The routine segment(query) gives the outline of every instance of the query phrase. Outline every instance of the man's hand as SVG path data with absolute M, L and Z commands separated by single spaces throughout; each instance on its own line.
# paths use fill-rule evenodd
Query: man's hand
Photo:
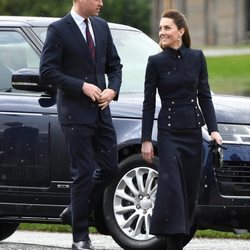
M 116 96 L 116 92 L 112 89 L 104 89 L 102 93 L 101 94 L 100 98 L 98 99 L 99 107 L 101 107 L 102 110 L 105 109 L 114 98 Z
M 89 96 L 92 100 L 94 102 L 98 101 L 99 102 L 100 97 L 101 99 L 102 92 L 100 88 L 99 88 L 95 85 L 90 83 L 84 82 L 83 87 L 82 85 L 82 90 L 85 95 Z

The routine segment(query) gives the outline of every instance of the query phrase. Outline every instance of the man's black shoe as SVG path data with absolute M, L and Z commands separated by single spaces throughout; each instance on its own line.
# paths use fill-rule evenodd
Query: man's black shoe
M 73 242 L 72 246 L 72 250 L 96 250 L 91 243 L 91 241 L 81 241 L 79 242 Z
M 69 208 L 70 207 L 66 207 L 62 212 L 60 215 L 60 217 L 62 221 L 63 224 L 73 225 L 72 224 L 71 212 Z

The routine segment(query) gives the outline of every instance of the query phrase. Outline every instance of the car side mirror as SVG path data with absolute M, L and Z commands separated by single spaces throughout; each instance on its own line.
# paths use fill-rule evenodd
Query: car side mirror
M 49 94 L 53 94 L 56 93 L 56 89 L 50 84 L 41 84 L 41 82 L 38 69 L 24 68 L 17 71 L 12 74 L 12 87 L 18 90 L 32 91 L 37 92 L 44 92 Z

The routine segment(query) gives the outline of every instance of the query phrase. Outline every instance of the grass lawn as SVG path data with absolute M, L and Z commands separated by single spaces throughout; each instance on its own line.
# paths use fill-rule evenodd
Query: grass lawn
M 20 225 L 19 230 L 36 231 L 56 232 L 66 232 L 70 233 L 71 231 L 71 227 L 66 225 L 54 224 L 35 224 L 31 223 L 29 224 L 24 223 Z M 231 238 L 246 239 L 250 239 L 250 233 L 238 234 L 231 233 L 227 232 L 223 232 L 211 230 L 198 230 L 196 233 L 195 237 L 204 238 Z M 90 228 L 90 232 L 93 233 L 97 233 L 96 229 L 94 228 Z
M 210 57 L 206 57 L 207 61 L 209 77 L 209 81 L 211 88 L 215 93 L 228 94 L 234 94 L 239 95 L 250 96 L 250 55 L 235 55 L 233 56 Z
M 228 232 L 224 232 L 212 230 L 208 229 L 209 230 L 197 230 L 195 237 L 202 238 L 227 238 L 244 239 L 250 239 L 250 233 L 234 234 L 236 233 Z

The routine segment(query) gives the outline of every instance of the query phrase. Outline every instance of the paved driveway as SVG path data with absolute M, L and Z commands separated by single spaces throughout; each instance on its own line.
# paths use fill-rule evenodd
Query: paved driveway
M 216 56 L 214 57 L 219 56 L 236 55 L 249 55 L 250 53 L 250 48 L 248 47 L 246 48 L 232 48 L 222 49 L 218 48 L 204 49 L 203 51 L 205 55 L 206 56 L 211 57 Z
M 72 239 L 71 234 L 67 233 L 58 233 L 36 232 L 18 231 L 10 237 L 4 241 L 0 243 L 0 249 L 3 250 L 57 250 L 70 249 Z M 250 240 L 214 239 L 198 239 L 194 238 L 185 248 L 185 250 L 244 250 L 250 250 Z M 110 236 L 97 235 L 90 235 L 94 246 L 99 250 L 122 250 L 113 240 Z

